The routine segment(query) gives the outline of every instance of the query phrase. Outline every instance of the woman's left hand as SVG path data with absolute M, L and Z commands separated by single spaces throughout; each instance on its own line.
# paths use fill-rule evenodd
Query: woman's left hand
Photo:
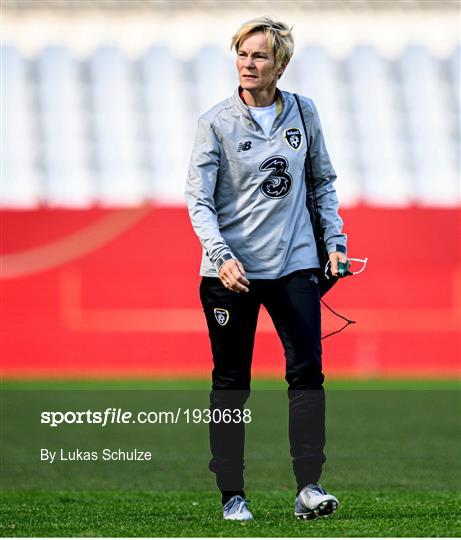
M 346 263 L 348 260 L 348 258 L 344 253 L 336 251 L 329 254 L 329 258 L 331 270 L 331 274 L 334 276 L 338 276 L 338 264 L 339 262 Z

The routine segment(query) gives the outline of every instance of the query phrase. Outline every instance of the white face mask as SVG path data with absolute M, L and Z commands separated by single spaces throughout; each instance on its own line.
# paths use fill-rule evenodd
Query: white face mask
M 351 269 L 353 265 L 349 266 L 347 270 L 348 274 L 345 275 L 353 274 L 351 275 L 356 275 L 360 273 L 365 269 L 368 259 L 368 258 L 363 259 L 357 258 L 348 258 L 349 263 L 354 262 L 362 263 L 363 266 L 359 269 L 358 270 L 352 269 Z M 329 279 L 328 273 L 330 262 L 331 261 L 328 261 L 325 266 L 324 271 L 324 273 L 327 279 Z

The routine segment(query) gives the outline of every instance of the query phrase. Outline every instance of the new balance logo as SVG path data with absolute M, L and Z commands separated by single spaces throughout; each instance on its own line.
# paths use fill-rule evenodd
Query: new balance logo
M 251 149 L 251 141 L 247 141 L 245 142 L 240 142 L 237 149 L 237 152 L 244 151 Z

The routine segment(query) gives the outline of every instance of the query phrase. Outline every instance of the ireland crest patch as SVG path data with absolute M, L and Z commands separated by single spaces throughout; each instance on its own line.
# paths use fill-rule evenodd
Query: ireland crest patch
M 229 313 L 226 309 L 220 308 L 214 308 L 214 314 L 217 321 L 219 325 L 224 326 L 228 323 L 230 317 Z
M 289 128 L 284 131 L 284 139 L 291 148 L 298 151 L 302 144 L 302 135 L 301 131 L 297 128 Z

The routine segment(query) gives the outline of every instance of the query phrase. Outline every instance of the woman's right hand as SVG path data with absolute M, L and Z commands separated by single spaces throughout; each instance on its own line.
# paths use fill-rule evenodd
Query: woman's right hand
M 244 292 L 248 293 L 250 283 L 246 277 L 245 271 L 242 264 L 236 259 L 230 259 L 223 264 L 219 272 L 219 277 L 224 287 L 237 293 Z

